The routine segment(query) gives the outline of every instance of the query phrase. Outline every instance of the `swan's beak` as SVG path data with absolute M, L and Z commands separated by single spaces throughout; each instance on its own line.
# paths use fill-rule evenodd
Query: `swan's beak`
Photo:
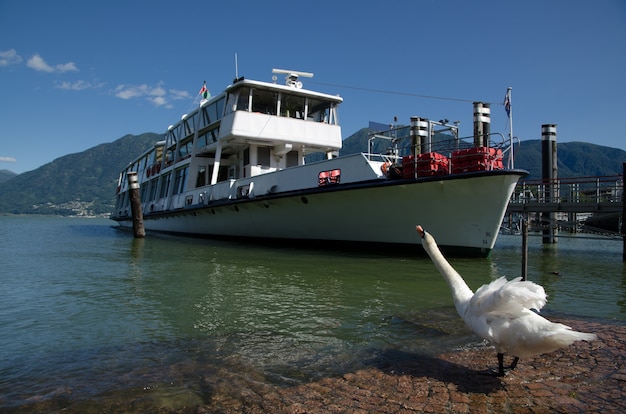
M 421 225 L 417 225 L 416 228 L 416 230 L 419 234 L 421 238 L 424 238 L 425 234 L 425 232 L 422 227 Z

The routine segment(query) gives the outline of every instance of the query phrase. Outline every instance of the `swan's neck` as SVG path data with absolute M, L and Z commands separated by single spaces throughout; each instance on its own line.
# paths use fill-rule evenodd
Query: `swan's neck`
M 424 248 L 431 258 L 434 264 L 451 289 L 452 295 L 457 311 L 462 317 L 465 312 L 466 307 L 473 295 L 473 291 L 469 287 L 463 279 L 447 261 L 440 251 L 434 239 L 427 232 L 422 241 Z

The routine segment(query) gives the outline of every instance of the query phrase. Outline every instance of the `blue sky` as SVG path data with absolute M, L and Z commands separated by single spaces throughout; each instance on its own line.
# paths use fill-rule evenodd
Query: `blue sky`
M 210 1 L 111 0 L 107 1 L 44 1 L 0 0 L 0 168 L 20 173 L 33 170 L 59 157 L 113 141 L 127 134 L 161 132 L 198 104 L 198 92 L 204 80 L 214 95 L 233 81 L 237 54 L 239 76 L 270 81 L 272 67 L 314 72 L 314 79 L 303 79 L 305 87 L 344 97 L 340 115 L 344 138 L 373 122 L 408 124 L 411 116 L 461 121 L 461 136 L 472 134 L 472 101 L 492 102 L 492 132 L 508 132 L 507 119 L 502 104 L 507 87 L 512 87 L 514 134 L 522 140 L 541 139 L 541 124 L 557 123 L 557 142 L 584 141 L 626 150 L 625 118 L 626 106 L 626 2 L 619 0 L 580 1 L 576 0 L 476 1 L 449 0 L 377 1 Z

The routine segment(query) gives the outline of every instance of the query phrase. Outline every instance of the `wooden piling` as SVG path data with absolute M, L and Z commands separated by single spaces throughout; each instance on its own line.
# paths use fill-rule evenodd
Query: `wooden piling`
M 523 281 L 527 281 L 528 257 L 528 221 L 525 217 L 522 220 L 522 255 L 521 276 Z
M 139 186 L 136 172 L 128 172 L 129 196 L 133 221 L 133 230 L 135 238 L 145 238 L 145 230 L 143 222 L 143 218 L 141 202 L 139 190 Z

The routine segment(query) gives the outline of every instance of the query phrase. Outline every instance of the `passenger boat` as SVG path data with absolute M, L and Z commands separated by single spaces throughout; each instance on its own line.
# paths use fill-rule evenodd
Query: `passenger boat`
M 518 180 L 528 173 L 513 168 L 511 137 L 489 132 L 489 104 L 474 103 L 475 118 L 473 142 L 458 138 L 458 124 L 414 117 L 408 125 L 374 133 L 369 137 L 369 148 L 365 152 L 338 156 L 343 143 L 337 114 L 342 97 L 303 89 L 301 79 L 311 73 L 274 69 L 274 73 L 287 75 L 284 83 L 258 81 L 238 78 L 219 95 L 201 101 L 200 105 L 167 130 L 165 138 L 132 161 L 119 175 L 116 208 L 110 217 L 122 226 L 132 228 L 133 223 L 128 177 L 137 175 L 145 230 L 224 238 L 260 239 L 264 241 L 311 242 L 324 246 L 353 246 L 366 249 L 414 249 L 421 242 L 415 231 L 415 224 L 420 223 L 437 235 L 441 249 L 449 255 L 487 256 L 494 246 L 508 202 Z

